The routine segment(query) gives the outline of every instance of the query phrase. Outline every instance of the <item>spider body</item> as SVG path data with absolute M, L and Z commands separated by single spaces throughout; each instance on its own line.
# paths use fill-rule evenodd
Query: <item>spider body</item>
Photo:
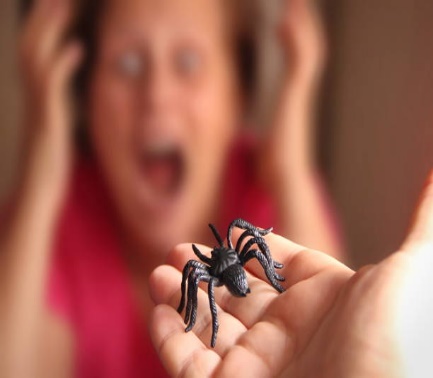
M 276 273 L 275 269 L 281 269 L 283 265 L 273 260 L 268 247 L 263 237 L 270 233 L 272 229 L 261 230 L 241 219 L 237 219 L 230 224 L 227 235 L 227 246 L 224 246 L 223 240 L 214 226 L 209 225 L 218 243 L 211 252 L 211 257 L 204 256 L 193 243 L 192 248 L 195 254 L 201 261 L 189 260 L 184 268 L 181 286 L 182 295 L 178 309 L 180 314 L 185 306 L 185 298 L 187 294 L 185 321 L 187 325 L 186 332 L 192 329 L 196 322 L 198 299 L 197 301 L 198 286 L 201 281 L 208 283 L 208 292 L 210 308 L 212 316 L 212 333 L 211 346 L 215 347 L 217 334 L 219 325 L 217 315 L 217 310 L 214 295 L 214 287 L 225 286 L 233 296 L 244 297 L 251 292 L 248 283 L 244 266 L 249 260 L 256 258 L 263 268 L 269 281 L 277 291 L 284 292 L 283 288 L 278 281 L 284 281 L 284 277 Z M 244 230 L 234 248 L 231 237 L 234 226 Z M 249 238 L 243 247 L 242 243 Z M 188 282 L 188 292 L 185 291 Z M 258 248 L 252 249 L 255 244 Z
M 222 277 L 222 282 L 227 288 L 231 293 L 233 295 L 237 297 L 245 297 L 250 291 L 247 280 L 246 274 L 244 270 L 241 265 L 232 265 L 223 272 Z
M 222 274 L 225 270 L 231 266 L 241 263 L 238 256 L 237 252 L 233 249 L 222 247 L 216 247 L 211 251 L 212 256 L 211 258 L 212 262 L 210 268 L 210 273 L 214 276 L 218 276 Z

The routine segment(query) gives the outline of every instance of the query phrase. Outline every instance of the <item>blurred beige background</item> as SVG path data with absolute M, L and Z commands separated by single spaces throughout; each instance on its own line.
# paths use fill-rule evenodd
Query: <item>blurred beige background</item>
M 412 211 L 426 176 L 433 165 L 433 48 L 431 43 L 433 36 L 433 2 L 429 0 L 378 0 L 374 1 L 356 0 L 341 0 L 326 3 L 330 22 L 333 58 L 325 104 L 325 117 L 327 132 L 325 147 L 329 182 L 341 213 L 349 247 L 356 265 L 378 260 L 398 247 L 407 228 Z
M 322 2 L 328 24 L 332 55 L 324 88 L 320 125 L 320 153 L 327 180 L 341 216 L 347 244 L 354 266 L 377 261 L 397 248 L 403 237 L 424 178 L 433 165 L 433 53 L 431 42 L 433 35 L 433 2 L 429 0 L 378 0 L 374 1 L 356 0 L 330 0 Z M 17 104 L 18 93 L 14 57 L 15 41 L 14 32 L 16 25 L 14 0 L 1 0 L 2 8 L 0 15 L 0 201 L 6 197 L 16 170 L 17 144 L 19 137 L 19 108 Z M 267 92 L 272 84 L 272 77 L 265 77 L 261 89 Z M 270 54 L 271 45 L 264 46 L 265 56 Z M 266 41 L 270 34 L 269 30 L 261 37 Z M 261 3 L 271 4 L 270 0 Z
M 1 7 L 0 18 L 0 202 L 5 196 L 9 188 L 16 167 L 17 145 L 18 135 L 19 131 L 17 126 L 19 122 L 18 96 L 17 79 L 15 59 L 16 39 L 15 35 L 16 23 L 16 8 L 14 0 L 0 0 Z

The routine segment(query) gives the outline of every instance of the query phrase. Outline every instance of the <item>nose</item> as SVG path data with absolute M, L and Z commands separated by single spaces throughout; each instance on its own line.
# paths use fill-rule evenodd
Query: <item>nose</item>
M 153 64 L 153 67 L 149 71 L 141 86 L 141 98 L 142 98 L 140 106 L 145 108 L 145 110 L 150 112 L 167 111 L 167 107 L 170 107 L 175 99 L 176 86 L 175 82 L 168 69 L 161 64 Z

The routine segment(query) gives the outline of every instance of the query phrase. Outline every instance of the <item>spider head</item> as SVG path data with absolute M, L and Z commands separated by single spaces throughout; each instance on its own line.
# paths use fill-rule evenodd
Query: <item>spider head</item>
M 238 297 L 244 297 L 251 292 L 248 283 L 246 274 L 244 268 L 239 264 L 235 264 L 227 268 L 223 273 L 222 278 L 225 285 L 232 295 Z

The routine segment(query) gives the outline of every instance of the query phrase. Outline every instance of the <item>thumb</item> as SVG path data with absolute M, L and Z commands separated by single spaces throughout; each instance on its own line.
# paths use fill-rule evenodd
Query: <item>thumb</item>
M 83 49 L 80 43 L 76 41 L 73 41 L 66 45 L 63 49 L 59 55 L 57 60 L 52 68 L 52 81 L 51 79 L 52 92 L 59 94 L 59 92 L 65 91 L 69 87 L 69 83 L 81 60 L 83 56 Z
M 408 236 L 403 244 L 402 249 L 408 251 L 417 251 L 420 249 L 433 248 L 433 169 L 429 175 L 419 201 Z

